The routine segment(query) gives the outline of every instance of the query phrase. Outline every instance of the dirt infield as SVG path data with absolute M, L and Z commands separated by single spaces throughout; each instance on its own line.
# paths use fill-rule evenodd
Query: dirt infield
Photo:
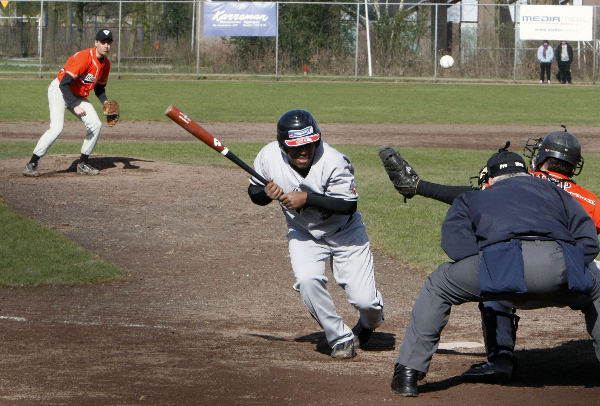
M 127 276 L 109 283 L 0 289 L 0 328 L 2 332 L 0 372 L 0 405 L 274 405 L 489 404 L 595 404 L 600 396 L 600 370 L 581 314 L 567 309 L 522 310 L 517 343 L 519 366 L 514 383 L 507 385 L 463 384 L 459 373 L 484 358 L 483 347 L 455 347 L 458 342 L 482 343 L 479 316 L 475 303 L 455 307 L 441 339 L 445 347 L 436 353 L 418 399 L 404 399 L 389 390 L 393 366 L 413 302 L 426 276 L 375 250 L 376 280 L 385 298 L 385 322 L 375 334 L 368 348 L 351 361 L 333 361 L 322 344 L 321 330 L 307 312 L 298 294 L 292 290 L 293 276 L 289 263 L 283 218 L 277 205 L 253 206 L 246 195 L 247 177 L 240 169 L 177 165 L 131 157 L 93 156 L 92 164 L 102 170 L 98 177 L 79 176 L 74 171 L 78 150 L 71 155 L 50 155 L 41 160 L 39 179 L 20 176 L 25 160 L 0 160 L 0 197 L 13 209 L 62 234 L 128 271 Z M 515 127 L 364 125 L 321 124 L 328 142 L 335 144 L 381 144 L 486 148 L 510 139 L 517 144 L 555 128 Z M 189 141 L 189 133 L 173 130 L 172 123 L 123 123 L 102 132 L 101 141 Z M 274 124 L 214 123 L 205 126 L 216 135 L 227 134 L 227 141 L 271 141 Z M 0 123 L 0 141 L 16 139 L 37 140 L 47 123 Z M 346 303 L 343 293 L 329 274 L 331 291 L 339 312 L 351 327 L 357 320 L 357 312 Z M 570 128 L 581 139 L 585 152 L 600 151 L 594 128 Z M 80 123 L 69 123 L 61 139 L 81 140 Z

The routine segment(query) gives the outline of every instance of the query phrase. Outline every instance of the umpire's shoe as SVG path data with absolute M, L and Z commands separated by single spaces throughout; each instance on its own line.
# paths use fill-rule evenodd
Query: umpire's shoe
M 511 381 L 513 375 L 515 359 L 508 355 L 500 355 L 492 361 L 473 365 L 466 371 L 462 374 L 462 378 L 467 382 L 499 383 L 506 383 Z
M 77 172 L 78 174 L 91 175 L 97 175 L 99 174 L 99 170 L 93 167 L 86 162 L 79 162 L 77 165 Z
M 425 373 L 421 372 L 398 363 L 396 363 L 394 369 L 394 375 L 391 384 L 391 388 L 393 392 L 398 393 L 406 397 L 414 397 L 418 396 L 417 381 L 425 377 Z

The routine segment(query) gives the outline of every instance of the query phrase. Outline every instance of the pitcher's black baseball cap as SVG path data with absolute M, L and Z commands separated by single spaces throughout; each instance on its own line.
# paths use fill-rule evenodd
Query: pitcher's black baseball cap
M 112 42 L 113 40 L 113 36 L 111 31 L 107 29 L 101 29 L 96 35 L 96 40 L 101 41 L 107 41 Z

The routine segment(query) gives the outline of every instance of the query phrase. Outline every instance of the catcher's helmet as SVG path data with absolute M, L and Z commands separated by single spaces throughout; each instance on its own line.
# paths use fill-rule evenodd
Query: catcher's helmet
M 534 139 L 529 137 L 523 151 L 524 155 L 530 158 L 531 167 L 534 171 L 538 171 L 545 160 L 551 157 L 564 161 L 572 165 L 574 169 L 573 176 L 580 174 L 584 161 L 581 152 L 581 145 L 579 141 L 573 134 L 568 132 L 564 125 L 564 131 L 559 130 L 550 132 L 543 138 Z
M 277 124 L 277 139 L 281 148 L 285 149 L 297 147 L 315 142 L 317 147 L 321 139 L 321 132 L 314 118 L 311 113 L 305 110 L 295 109 L 287 112 L 280 117 Z

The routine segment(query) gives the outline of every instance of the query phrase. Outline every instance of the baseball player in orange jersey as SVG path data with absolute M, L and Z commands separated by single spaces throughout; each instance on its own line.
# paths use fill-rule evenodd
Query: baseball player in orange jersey
M 544 171 L 530 171 L 530 174 L 534 176 L 551 182 L 562 189 L 566 191 L 579 202 L 593 219 L 599 234 L 600 232 L 600 202 L 595 194 L 579 185 L 574 183 L 572 179 L 560 173 L 549 170 Z
M 81 150 L 81 156 L 77 166 L 77 173 L 89 175 L 96 175 L 100 172 L 88 164 L 88 158 L 96 145 L 102 125 L 101 121 L 93 106 L 87 99 L 92 89 L 100 101 L 104 104 L 108 101 L 105 91 L 110 69 L 110 62 L 108 56 L 113 40 L 112 32 L 107 29 L 102 29 L 97 33 L 94 47 L 82 50 L 71 56 L 48 88 L 48 96 L 50 116 L 50 127 L 40 138 L 33 152 L 32 158 L 26 165 L 23 175 L 28 176 L 40 176 L 37 169 L 39 159 L 45 155 L 50 147 L 63 131 L 64 125 L 64 115 L 66 108 L 77 116 L 85 126 L 87 131 Z

